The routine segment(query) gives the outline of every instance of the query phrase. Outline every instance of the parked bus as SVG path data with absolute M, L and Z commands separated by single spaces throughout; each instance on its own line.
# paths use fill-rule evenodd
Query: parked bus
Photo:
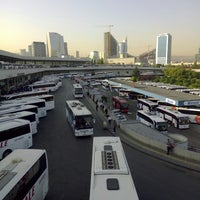
M 87 108 L 87 107 L 82 104 L 79 100 L 67 100 L 66 103 L 66 116 L 68 121 L 72 128 L 75 135 L 76 136 L 84 136 L 93 135 L 93 126 L 94 120 L 92 114 Z
M 182 113 L 176 110 L 172 109 L 168 107 L 160 107 L 160 106 L 156 108 L 156 111 L 158 115 L 159 116 L 164 119 L 166 120 L 176 128 L 181 129 L 188 129 L 189 127 L 189 119 L 188 115 Z
M 43 99 L 33 98 L 29 97 L 29 98 L 18 99 L 14 100 L 3 101 L 0 108 L 6 108 L 13 107 L 17 105 L 34 105 L 38 107 L 38 116 L 39 118 L 47 116 L 46 101 Z
M 128 106 L 129 108 L 127 100 L 124 99 L 118 96 L 113 96 L 112 99 L 112 104 L 114 109 L 118 109 L 123 113 L 128 113 Z
M 101 199 L 109 200 L 107 199 L 114 200 L 124 200 L 122 199 L 131 200 L 139 200 L 135 185 L 126 158 L 121 142 L 119 137 L 94 137 L 93 140 L 92 158 L 91 169 L 90 193 L 89 200 L 103 200 Z
M 52 94 L 41 94 L 43 95 L 38 95 L 30 97 L 25 97 L 21 99 L 23 100 L 27 100 L 28 98 L 31 99 L 29 98 L 34 99 L 41 99 L 45 100 L 46 104 L 46 109 L 47 111 L 51 110 L 55 108 L 55 104 L 54 95 Z
M 77 84 L 73 84 L 73 94 L 75 98 L 83 98 L 84 97 L 83 90 L 82 86 L 80 84 L 76 83 Z
M 176 111 L 177 110 L 182 113 L 187 115 L 189 118 L 190 123 L 193 123 L 200 124 L 200 109 L 191 108 L 181 107 L 176 107 Z
M 38 107 L 33 105 L 14 105 L 16 106 L 3 108 L 0 105 L 0 116 L 3 115 L 15 113 L 19 112 L 24 111 L 32 112 L 36 114 L 36 121 L 38 125 L 39 121 L 38 112 Z
M 53 82 L 47 81 L 41 81 L 37 82 L 33 83 L 35 84 L 29 85 L 29 88 L 33 91 L 40 91 L 47 90 L 49 92 L 54 92 L 58 90 L 59 86 L 59 84 L 55 82 L 51 81 Z
M 110 89 L 108 80 L 106 79 L 105 79 L 101 81 L 102 87 L 104 90 L 109 90 Z
M 15 150 L 0 162 L 0 172 L 1 176 L 0 183 L 1 188 L 0 189 L 0 194 L 1 200 L 44 200 L 48 192 L 49 186 L 48 162 L 46 151 L 41 149 L 18 149 Z
M 40 91 L 30 91 L 18 93 L 11 94 L 9 95 L 5 95 L 1 96 L 1 100 L 11 100 L 21 98 L 27 97 L 31 97 L 41 95 L 49 94 L 48 90 L 42 90 Z
M 28 111 L 23 111 L 19 112 L 13 113 L 2 115 L 0 115 L 0 123 L 5 121 L 9 121 L 13 119 L 24 119 L 30 121 L 32 132 L 33 134 L 37 133 L 37 124 L 36 113 Z
M 162 118 L 158 116 L 154 113 L 152 113 L 148 111 L 138 110 L 137 112 L 137 116 L 136 116 L 138 121 L 146 125 L 159 131 L 163 133 L 167 133 L 168 124 L 167 121 Z
M 32 131 L 30 122 L 28 120 L 18 119 L 13 119 L 13 120 L 2 122 L 0 124 L 0 159 L 4 158 L 15 149 L 22 149 L 30 148 L 32 145 Z
M 158 103 L 156 102 L 150 101 L 152 100 L 144 99 L 138 99 L 137 102 L 137 106 L 138 110 L 143 110 L 153 112 L 151 111 L 156 111 L 156 109 L 158 105 Z

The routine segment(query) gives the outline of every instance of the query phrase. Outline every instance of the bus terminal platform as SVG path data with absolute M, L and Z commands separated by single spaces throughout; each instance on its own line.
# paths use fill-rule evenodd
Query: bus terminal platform
M 114 136 L 118 136 L 121 138 L 122 142 L 132 147 L 133 148 L 137 149 L 137 150 L 149 155 L 166 162 L 173 164 L 177 166 L 183 167 L 187 169 L 197 171 L 195 172 L 200 172 L 200 162 L 198 161 L 196 161 L 175 155 L 173 152 L 168 155 L 167 154 L 167 148 L 166 146 L 166 150 L 162 150 L 149 145 L 139 141 L 140 140 L 135 139 L 135 137 L 132 137 L 132 134 L 130 134 L 130 130 L 129 131 L 126 131 L 121 128 L 117 127 L 116 129 L 116 133 L 113 133 L 113 129 L 112 126 L 108 129 L 110 133 L 110 134 Z M 107 120 L 104 112 L 99 110 L 98 115 L 99 117 L 102 121 L 102 128 L 103 126 L 103 122 Z M 85 98 L 90 102 L 91 106 L 93 106 L 95 111 L 95 103 L 92 98 L 88 97 L 90 96 L 85 95 Z M 108 110 L 108 115 L 110 112 L 110 110 Z M 131 130 L 131 131 L 135 131 L 133 130 Z M 200 152 L 199 155 L 200 157 Z

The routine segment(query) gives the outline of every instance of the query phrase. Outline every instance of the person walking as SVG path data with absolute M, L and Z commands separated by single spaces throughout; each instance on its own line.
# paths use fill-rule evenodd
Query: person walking
M 111 123 L 112 119 L 110 115 L 107 115 L 107 120 L 109 127 L 111 127 Z
M 173 151 L 174 146 L 170 140 L 169 138 L 167 141 L 167 155 L 169 155 L 169 153 Z
M 115 120 L 113 122 L 113 134 L 115 135 L 116 134 L 116 130 L 117 124 Z

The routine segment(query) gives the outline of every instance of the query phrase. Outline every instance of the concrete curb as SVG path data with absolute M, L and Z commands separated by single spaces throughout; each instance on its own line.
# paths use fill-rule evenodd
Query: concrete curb
M 139 151 L 146 154 L 161 160 L 175 165 L 181 167 L 198 172 L 200 172 L 200 165 L 197 163 L 190 161 L 184 159 L 176 156 L 172 154 L 171 155 L 167 155 L 166 152 L 150 147 L 145 144 L 138 141 L 133 138 L 128 134 L 122 130 L 119 130 L 118 128 L 117 132 L 120 137 L 122 141 L 122 142 Z

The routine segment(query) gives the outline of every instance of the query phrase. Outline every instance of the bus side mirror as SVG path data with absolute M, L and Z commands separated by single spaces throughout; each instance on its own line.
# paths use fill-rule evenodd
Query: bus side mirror
M 97 122 L 96 121 L 95 117 L 94 119 L 93 117 L 93 123 Z

